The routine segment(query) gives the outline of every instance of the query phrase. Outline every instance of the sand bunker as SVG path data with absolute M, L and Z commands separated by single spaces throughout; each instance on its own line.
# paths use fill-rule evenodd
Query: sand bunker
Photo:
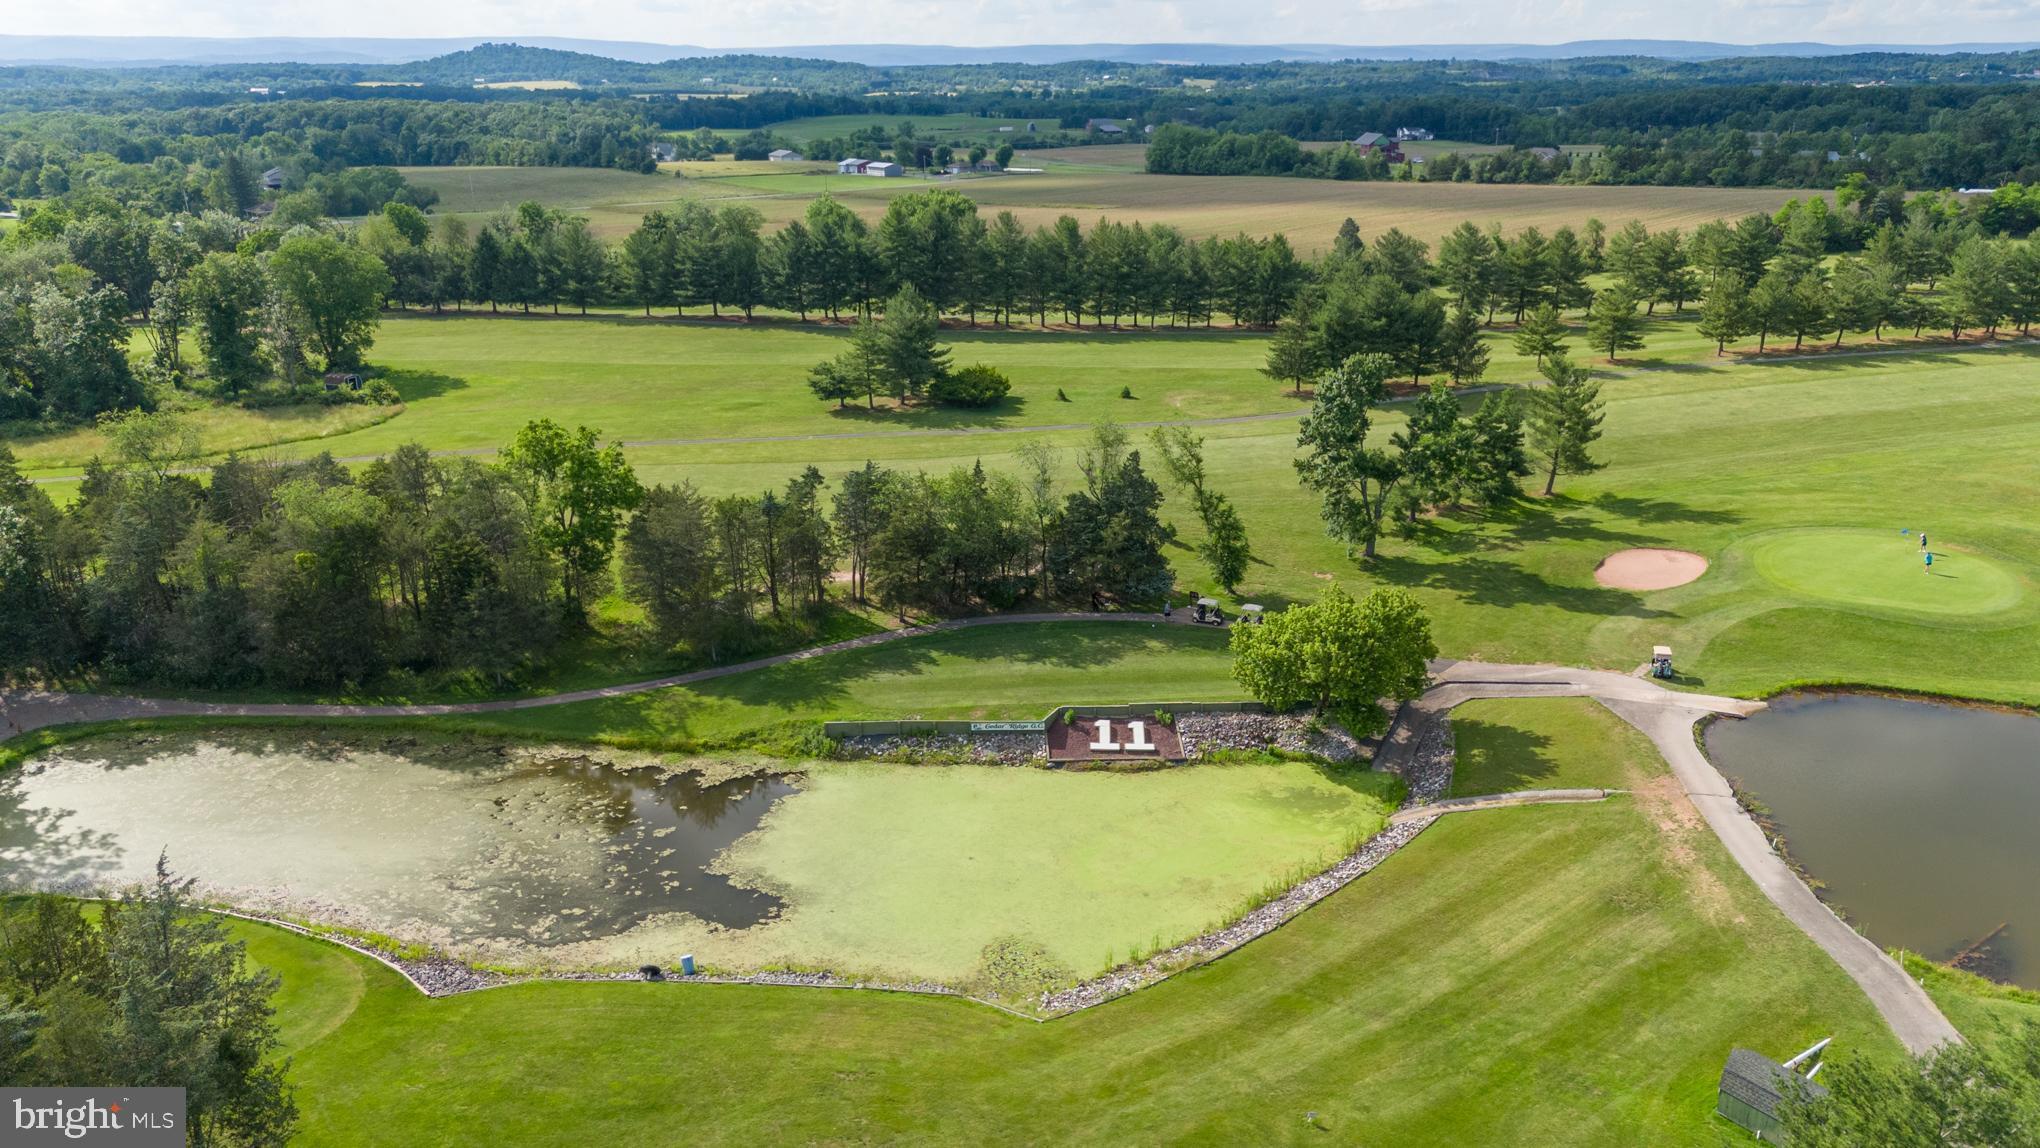
M 1707 559 L 1695 553 L 1670 549 L 1638 548 L 1615 552 L 1603 560 L 1594 572 L 1595 582 L 1606 587 L 1636 591 L 1655 591 L 1683 585 L 1700 577 L 1708 567 Z

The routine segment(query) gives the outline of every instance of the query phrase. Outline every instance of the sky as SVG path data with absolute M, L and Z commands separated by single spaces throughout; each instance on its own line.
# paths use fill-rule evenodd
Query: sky
M 2040 39 L 2040 0 L 1419 0 L 889 0 L 465 0 L 347 0 L 66 0 L 62 3 L 13 5 L 4 31 L 15 34 L 231 36 L 385 36 L 394 37 L 550 35 L 725 47 L 894 42 L 968 45 L 1116 42 L 1310 43 L 1377 44 L 1556 42 L 1581 39 L 1636 38 L 1707 40 L 1741 43 L 1807 39 L 1832 43 L 1921 43 Z

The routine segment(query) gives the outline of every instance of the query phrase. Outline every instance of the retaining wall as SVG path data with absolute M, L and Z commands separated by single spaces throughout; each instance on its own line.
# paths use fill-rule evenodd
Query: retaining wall
M 1267 713 L 1269 708 L 1257 702 L 1155 702 L 1099 705 L 1060 706 L 1049 712 L 1041 721 L 1044 727 L 1068 714 L 1085 717 L 1130 718 L 1163 711 L 1178 715 L 1190 713 Z M 832 721 L 823 723 L 824 734 L 830 738 L 877 737 L 970 734 L 977 725 L 999 724 L 988 720 L 952 719 L 902 719 L 898 720 Z

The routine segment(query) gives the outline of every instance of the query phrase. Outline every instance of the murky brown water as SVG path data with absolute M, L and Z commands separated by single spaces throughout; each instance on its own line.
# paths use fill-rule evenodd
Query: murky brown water
M 1706 747 L 1719 768 L 1768 805 L 1796 860 L 1828 886 L 1828 898 L 1877 943 L 1947 960 L 1968 952 L 1963 966 L 1997 979 L 2040 989 L 2040 847 L 2040 716 L 1871 696 L 1803 694 L 1784 697 L 1745 721 L 1719 721 L 1708 728 Z
M 750 776 L 704 785 L 700 776 L 475 742 L 393 743 L 370 748 L 251 733 L 113 739 L 62 747 L 0 777 L 0 883 L 81 890 L 141 879 L 166 849 L 173 868 L 247 908 L 297 913 L 455 948 L 538 950 L 618 934 L 654 916 L 678 913 L 737 930 L 772 918 L 781 902 L 710 871 L 715 859 L 795 788 L 780 776 Z

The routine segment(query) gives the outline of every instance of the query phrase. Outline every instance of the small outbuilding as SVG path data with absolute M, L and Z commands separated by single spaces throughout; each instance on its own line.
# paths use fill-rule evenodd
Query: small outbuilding
M 273 167 L 261 173 L 260 180 L 262 188 L 266 190 L 279 190 L 283 188 L 285 180 L 285 174 L 280 167 Z
M 869 161 L 864 164 L 859 173 L 868 176 L 887 178 L 903 176 L 904 170 L 900 164 L 892 161 Z
M 1085 126 L 1085 131 L 1108 135 L 1124 135 L 1126 128 L 1114 120 L 1093 118 L 1086 121 Z
M 768 153 L 768 160 L 772 162 L 802 162 L 805 157 L 799 153 L 792 150 L 783 148 L 774 150 Z
M 849 157 L 838 161 L 838 173 L 847 175 L 863 174 L 865 167 L 870 161 L 854 157 Z
M 358 391 L 362 388 L 362 380 L 359 374 L 341 371 L 326 373 L 323 377 L 323 387 L 326 392 L 335 392 L 344 387 L 349 390 Z
M 1780 1113 L 1784 1099 L 1796 1090 L 1802 1090 L 1805 1097 L 1818 1098 L 1828 1094 L 1825 1088 L 1794 1071 L 1794 1067 L 1817 1054 L 1827 1041 L 1822 1042 L 1784 1065 L 1750 1049 L 1733 1048 L 1722 1071 L 1718 1090 L 1717 1113 L 1753 1133 L 1756 1139 L 1779 1142 L 1783 1125 Z M 1812 1071 L 1818 1071 L 1817 1061 Z

